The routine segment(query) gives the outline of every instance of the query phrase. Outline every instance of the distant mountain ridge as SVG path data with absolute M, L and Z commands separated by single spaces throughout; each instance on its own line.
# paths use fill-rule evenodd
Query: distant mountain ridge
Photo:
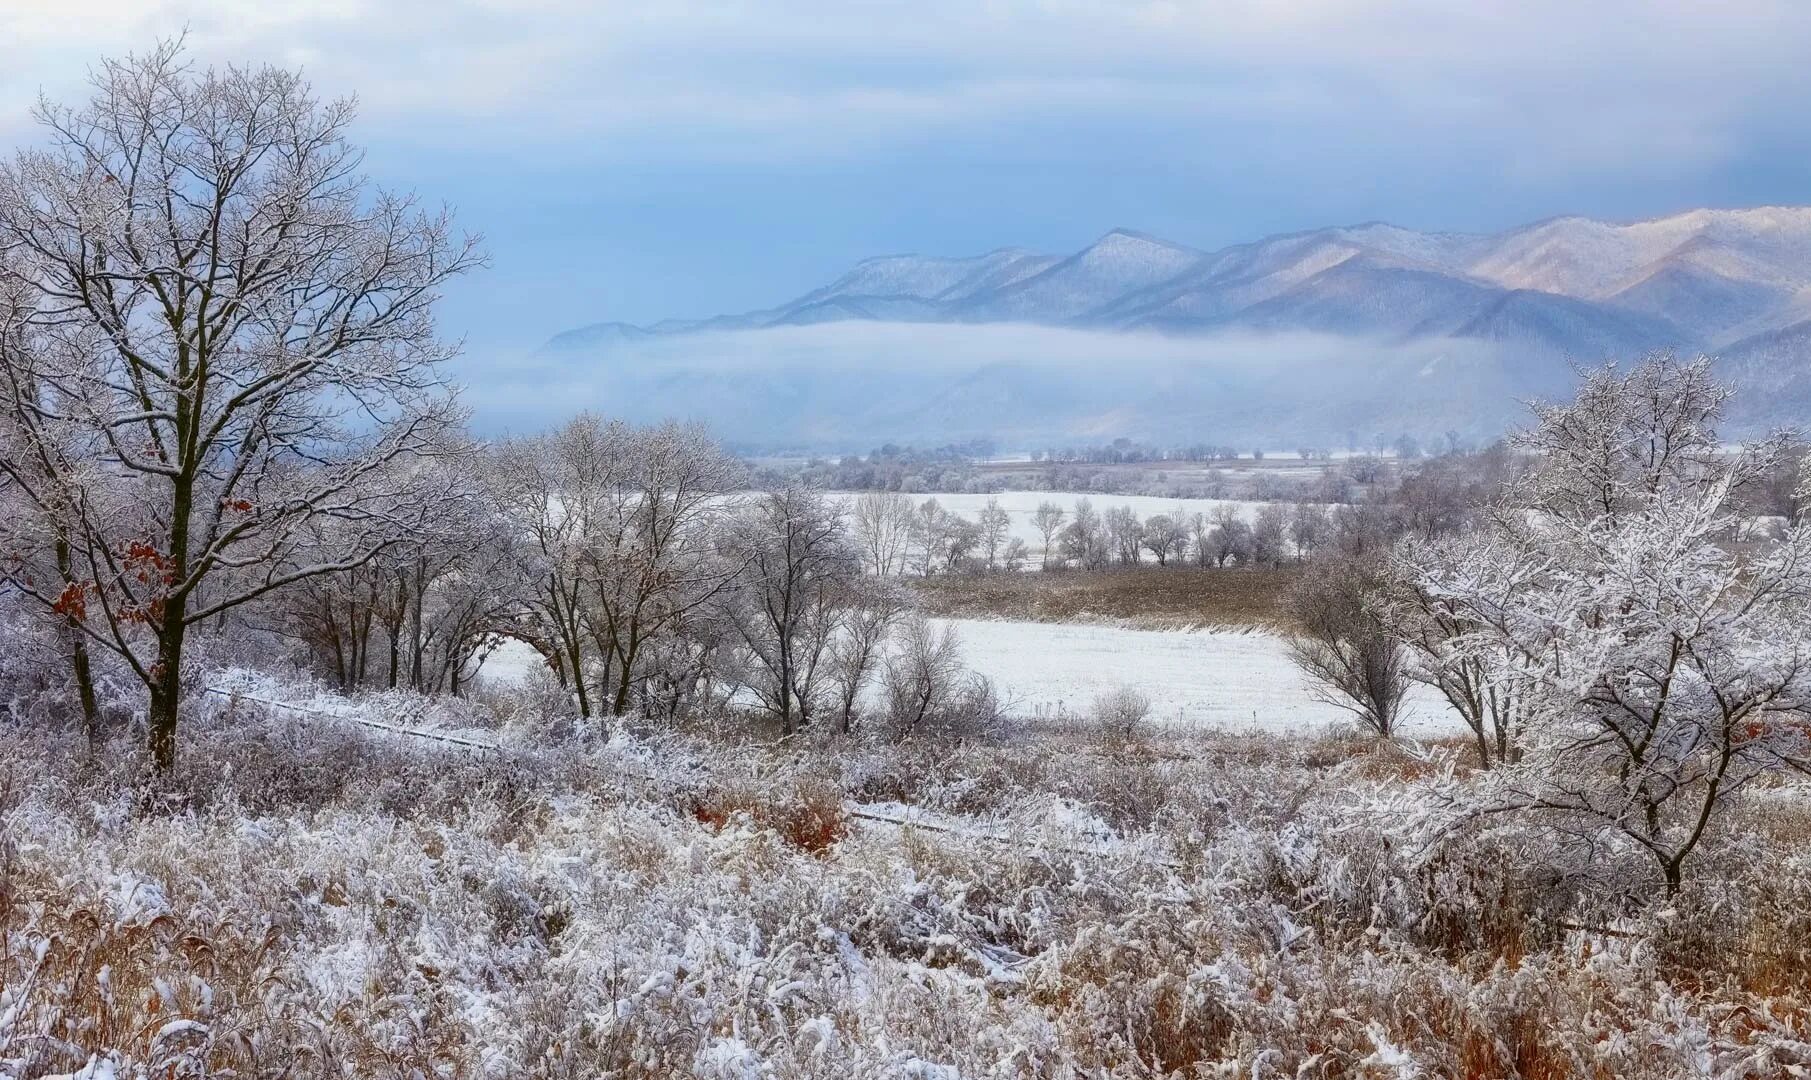
M 558 335 L 548 345 L 555 349 L 666 334 L 846 321 L 1011 322 L 1117 330 L 1301 329 L 1409 338 L 1436 335 L 1539 342 L 1572 352 L 1661 344 L 1719 350 L 1811 319 L 1811 207 L 1768 207 L 1748 210 L 1699 210 L 1625 225 L 1565 216 L 1496 234 L 1423 233 L 1378 222 L 1285 234 L 1208 253 L 1129 229 L 1114 229 L 1082 251 L 1062 257 L 1008 248 L 968 257 L 901 255 L 868 258 L 831 283 L 774 308 L 693 321 L 676 320 L 646 327 L 603 322 Z
M 541 351 L 545 358 L 598 354 L 674 336 L 853 323 L 965 325 L 1017 324 L 1111 333 L 1154 333 L 1178 338 L 1307 333 L 1355 339 L 1379 348 L 1445 341 L 1479 343 L 1528 367 L 1482 380 L 1491 385 L 1539 389 L 1563 360 L 1589 363 L 1663 347 L 1718 353 L 1737 382 L 1772 396 L 1765 411 L 1790 420 L 1811 406 L 1811 206 L 1703 209 L 1627 224 L 1564 216 L 1493 234 L 1421 232 L 1378 222 L 1279 235 L 1207 252 L 1129 229 L 1114 229 L 1078 253 L 1061 256 L 1008 248 L 968 257 L 897 255 L 865 259 L 837 280 L 775 308 L 643 327 L 602 322 L 557 335 Z M 1464 392 L 1482 392 L 1475 379 Z

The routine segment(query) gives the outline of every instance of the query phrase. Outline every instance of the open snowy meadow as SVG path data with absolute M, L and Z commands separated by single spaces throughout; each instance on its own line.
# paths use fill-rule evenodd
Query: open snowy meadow
M 994 681 L 1010 714 L 1035 719 L 1084 718 L 1102 693 L 1121 687 L 1134 688 L 1149 699 L 1153 724 L 1224 731 L 1314 735 L 1353 725 L 1353 714 L 1317 695 L 1291 659 L 1281 636 L 1260 630 L 1144 630 L 1105 625 L 960 619 L 940 621 L 955 630 L 967 665 Z M 1465 728 L 1445 702 L 1423 688 L 1412 696 L 1400 721 L 1404 732 L 1419 737 L 1457 737 Z
M 979 619 L 942 619 L 934 622 L 955 632 L 964 665 L 993 682 L 1008 715 L 1031 722 L 1086 719 L 1100 695 L 1120 687 L 1134 688 L 1150 700 L 1152 724 L 1185 729 L 1318 735 L 1352 726 L 1353 713 L 1318 696 L 1288 655 L 1285 641 L 1277 634 L 1260 630 L 1146 630 L 1085 623 L 1072 624 Z M 1418 737 L 1456 737 L 1465 733 L 1462 723 L 1446 704 L 1426 688 L 1416 688 L 1403 712 L 1403 732 Z M 546 667 L 540 656 L 518 642 L 507 642 L 485 661 L 481 679 L 503 685 L 519 685 L 531 670 Z

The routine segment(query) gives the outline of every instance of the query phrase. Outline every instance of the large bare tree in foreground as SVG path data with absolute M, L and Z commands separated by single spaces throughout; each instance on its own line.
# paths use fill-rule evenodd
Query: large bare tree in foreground
M 197 71 L 184 64 L 179 44 L 165 44 L 145 56 L 104 63 L 94 75 L 94 97 L 82 107 L 39 106 L 47 142 L 0 167 L 0 242 L 7 288 L 20 290 L 30 305 L 30 353 L 9 353 L 3 412 L 23 446 L 81 447 L 90 457 L 49 472 L 9 454 L 3 468 L 33 506 L 53 507 L 70 542 L 84 635 L 116 651 L 149 690 L 149 747 L 160 770 L 174 763 L 186 634 L 195 624 L 292 583 L 362 565 L 408 532 L 418 504 L 397 459 L 435 452 L 456 411 L 439 369 L 452 350 L 437 338 L 430 313 L 441 284 L 478 263 L 473 239 L 454 235 L 448 216 L 371 187 L 360 174 L 360 153 L 344 140 L 353 104 L 317 101 L 297 74 L 272 68 Z M 50 606 L 70 607 L 65 585 L 14 573 L 10 584 Z M 310 542 L 329 531 L 335 542 L 323 549 Z

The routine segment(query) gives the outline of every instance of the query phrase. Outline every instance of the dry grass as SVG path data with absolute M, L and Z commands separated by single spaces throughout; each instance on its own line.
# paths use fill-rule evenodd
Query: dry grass
M 1215 570 L 1150 566 L 1093 572 L 1067 571 L 934 576 L 912 582 L 930 612 L 946 617 L 989 618 L 1047 622 L 1094 621 L 1122 622 L 1148 628 L 1235 627 L 1286 627 L 1280 599 L 1301 571 L 1294 567 Z
M 124 1075 L 661 1077 L 1097 1076 L 1122 1080 L 1224 1076 L 1402 1077 L 1525 1078 L 1642 1076 L 1779 1075 L 1805 1064 L 1810 815 L 1788 791 L 1771 791 L 1669 915 L 1512 836 L 1415 849 L 1405 829 L 1427 758 L 1363 741 L 1159 733 L 1118 741 L 1085 729 L 956 744 L 792 741 L 780 747 L 689 738 L 625 745 L 546 745 L 500 761 L 398 748 L 339 730 L 302 732 L 241 715 L 192 726 L 188 772 L 171 785 L 147 784 L 131 750 L 85 760 L 74 742 L 15 731 L 0 774 L 0 1011 L 23 1002 L 30 1029 L 0 1030 L 0 1075 L 30 1079 L 79 1069 L 89 1053 L 115 1053 Z M 906 802 L 951 828 L 901 830 L 850 817 L 850 800 Z M 141 914 L 122 882 L 159 898 Z

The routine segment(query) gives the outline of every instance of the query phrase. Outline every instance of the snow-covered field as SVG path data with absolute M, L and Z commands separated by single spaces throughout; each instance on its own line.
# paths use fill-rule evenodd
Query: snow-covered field
M 968 666 L 991 679 L 1014 714 L 1035 717 L 1085 716 L 1097 695 L 1120 686 L 1131 686 L 1152 700 L 1152 721 L 1232 731 L 1260 730 L 1309 734 L 1352 721 L 1351 714 L 1316 699 L 1289 658 L 1282 638 L 1262 632 L 1134 630 L 1110 626 L 982 620 L 946 620 L 958 632 Z M 1401 721 L 1404 734 L 1439 736 L 1463 733 L 1461 722 L 1438 698 L 1417 687 Z
M 1151 699 L 1153 722 L 1230 731 L 1258 730 L 1311 734 L 1351 721 L 1351 714 L 1316 699 L 1289 658 L 1281 637 L 1261 632 L 1209 631 L 1153 631 L 1094 625 L 960 619 L 940 621 L 955 626 L 968 667 L 992 680 L 1012 714 L 1036 719 L 1084 716 L 1099 693 L 1128 685 Z M 1405 735 L 1436 736 L 1462 733 L 1460 722 L 1437 697 L 1418 687 L 1413 691 L 1402 722 Z M 481 678 L 498 683 L 515 683 L 542 660 L 528 647 L 511 641 L 498 649 L 485 664 Z

